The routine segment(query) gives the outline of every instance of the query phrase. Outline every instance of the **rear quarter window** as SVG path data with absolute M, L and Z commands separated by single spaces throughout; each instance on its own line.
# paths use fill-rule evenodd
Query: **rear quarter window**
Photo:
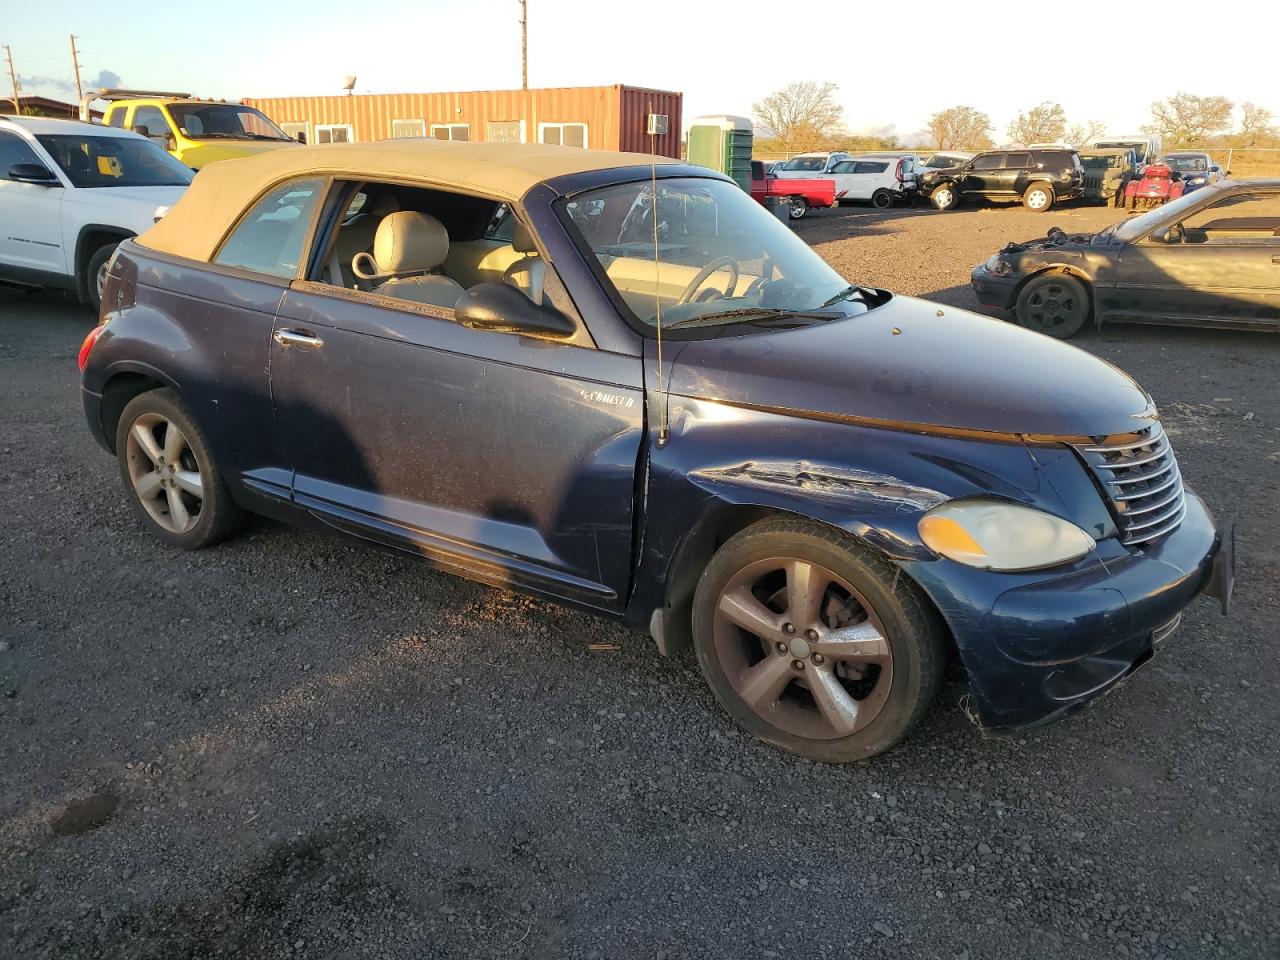
M 238 267 L 281 278 L 292 278 L 297 275 L 307 237 L 317 204 L 323 195 L 325 180 L 318 178 L 293 181 L 275 188 L 259 200 L 244 216 L 224 241 L 213 261 L 221 265 Z

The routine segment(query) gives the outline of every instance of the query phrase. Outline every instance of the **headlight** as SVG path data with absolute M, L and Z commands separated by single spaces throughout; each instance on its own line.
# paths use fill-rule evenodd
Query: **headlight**
M 1001 277 L 1008 276 L 1012 271 L 1012 267 L 1010 263 L 997 255 L 993 255 L 985 262 L 984 267 L 989 274 L 996 277 Z
M 1189 184 L 1194 185 L 1200 185 L 1204 183 L 1206 178 L 1202 176 L 1193 177 L 1188 180 Z
M 944 504 L 930 511 L 920 520 L 918 528 L 922 541 L 937 554 L 962 564 L 995 571 L 1033 570 L 1071 562 L 1089 553 L 1096 546 L 1092 537 L 1075 525 L 1038 510 L 1001 501 L 974 499 Z

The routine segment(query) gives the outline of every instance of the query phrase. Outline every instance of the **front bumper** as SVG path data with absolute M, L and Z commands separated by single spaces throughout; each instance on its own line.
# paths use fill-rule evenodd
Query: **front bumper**
M 994 310 L 1005 311 L 1012 310 L 1016 302 L 1018 286 L 1022 278 L 1016 273 L 1003 277 L 997 277 L 988 272 L 984 264 L 980 264 L 971 270 L 971 284 L 979 302 L 983 306 Z
M 1150 659 L 1157 645 L 1174 631 L 1186 606 L 1201 593 L 1218 599 L 1226 611 L 1235 577 L 1232 528 L 1219 529 L 1201 499 L 1188 490 L 1186 515 L 1181 526 L 1172 534 L 1143 551 L 1127 551 L 1115 544 L 1110 556 L 1093 563 L 1063 573 L 1013 576 L 976 570 L 946 561 L 913 564 L 910 571 L 939 608 L 951 628 L 970 679 L 970 712 L 983 727 L 1015 730 L 1044 724 L 1082 707 L 1118 684 Z

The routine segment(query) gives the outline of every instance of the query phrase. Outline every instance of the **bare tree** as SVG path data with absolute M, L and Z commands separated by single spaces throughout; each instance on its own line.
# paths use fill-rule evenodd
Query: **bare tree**
M 1280 135 L 1273 121 L 1273 115 L 1271 111 L 1257 104 L 1250 102 L 1241 103 L 1241 117 L 1238 134 L 1238 138 L 1242 146 L 1251 147 L 1275 141 Z
M 962 148 L 985 149 L 991 145 L 990 133 L 992 125 L 988 115 L 968 106 L 956 106 L 934 113 L 928 121 L 927 128 L 938 149 L 942 150 Z
M 1067 127 L 1062 140 L 1078 148 L 1083 147 L 1099 139 L 1105 134 L 1106 126 L 1103 122 L 1095 120 L 1088 120 L 1086 124 L 1074 123 Z
M 1180 92 L 1166 100 L 1154 102 L 1151 109 L 1152 122 L 1143 127 L 1144 132 L 1156 133 L 1162 136 L 1166 147 L 1202 145 L 1214 135 L 1224 132 L 1230 126 L 1233 103 L 1223 96 L 1198 96 Z
M 808 81 L 790 83 L 786 87 L 763 98 L 752 107 L 755 120 L 772 133 L 785 151 L 802 151 L 819 145 L 837 129 L 842 119 L 843 111 L 833 98 L 838 86 L 834 83 Z
M 1065 111 L 1060 104 L 1046 101 L 1034 107 L 1026 113 L 1019 113 L 1016 119 L 1009 124 L 1007 132 L 1010 139 L 1028 145 L 1032 143 L 1059 142 L 1063 140 L 1066 124 Z

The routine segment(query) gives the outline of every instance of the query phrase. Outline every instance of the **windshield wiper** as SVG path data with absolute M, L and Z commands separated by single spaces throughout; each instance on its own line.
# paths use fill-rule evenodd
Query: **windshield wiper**
M 247 133 L 243 135 L 253 139 L 259 140 L 280 141 L 288 141 L 292 138 L 252 133 Z
M 857 296 L 865 301 L 870 297 L 875 297 L 875 291 L 856 285 L 851 284 L 830 298 L 820 305 L 821 308 L 832 306 L 842 300 L 851 298 Z
M 721 320 L 740 319 L 744 320 L 793 319 L 808 319 L 826 321 L 844 318 L 842 314 L 805 312 L 778 308 L 749 307 L 701 315 L 684 319 L 664 326 L 668 329 L 695 326 Z

